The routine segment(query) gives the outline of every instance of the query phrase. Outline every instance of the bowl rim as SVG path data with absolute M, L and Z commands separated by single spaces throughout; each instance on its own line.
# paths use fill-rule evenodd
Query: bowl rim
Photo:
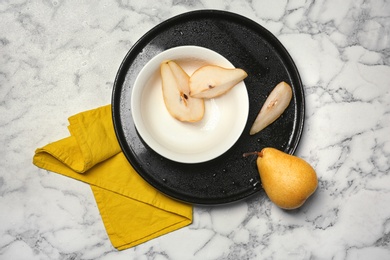
M 217 61 L 213 63 L 228 68 L 234 68 L 234 66 L 227 58 L 216 52 L 207 48 L 193 45 L 183 45 L 170 48 L 161 52 L 149 60 L 142 68 L 135 79 L 133 87 L 131 91 L 131 110 L 133 121 L 138 133 L 145 143 L 153 150 L 165 158 L 181 163 L 201 163 L 209 161 L 222 155 L 232 147 L 238 140 L 245 128 L 248 119 L 249 111 L 249 97 L 244 80 L 237 84 L 231 91 L 239 88 L 240 106 L 238 118 L 232 118 L 235 122 L 231 124 L 234 127 L 228 131 L 224 130 L 224 132 L 230 132 L 223 137 L 228 137 L 222 142 L 216 142 L 214 146 L 208 150 L 202 153 L 196 152 L 188 152 L 184 153 L 174 151 L 166 147 L 150 133 L 143 121 L 143 110 L 141 107 L 142 94 L 145 89 L 145 84 L 150 75 L 154 75 L 159 68 L 162 61 L 170 59 L 199 59 L 208 62 L 206 59 Z M 222 96 L 216 99 L 223 98 Z

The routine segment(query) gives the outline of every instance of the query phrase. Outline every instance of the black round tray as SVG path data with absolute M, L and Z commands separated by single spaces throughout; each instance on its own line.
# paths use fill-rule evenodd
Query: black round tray
M 242 153 L 260 150 L 265 147 L 273 147 L 291 154 L 295 151 L 300 139 L 304 122 L 304 92 L 298 71 L 290 55 L 274 35 L 258 24 L 242 16 L 229 12 L 213 10 L 203 10 L 181 14 L 158 25 L 145 34 L 131 49 L 125 57 L 118 71 L 114 84 L 112 100 L 112 112 L 115 131 L 123 152 L 136 171 L 150 184 L 167 195 L 179 200 L 195 204 L 222 204 L 239 200 L 254 194 L 261 189 L 260 180 L 256 165 L 256 156 L 244 158 Z M 167 159 L 156 153 L 145 144 L 137 132 L 132 119 L 130 99 L 133 84 L 142 67 L 152 58 L 166 49 L 184 45 L 195 45 L 205 47 L 215 51 L 227 58 L 235 66 L 243 69 L 249 74 L 245 81 L 250 101 L 250 111 L 244 131 L 234 146 L 220 157 L 204 163 L 192 164 L 178 163 Z M 293 98 L 290 105 L 279 119 L 262 131 L 253 136 L 249 136 L 249 130 L 270 91 L 281 81 L 285 81 L 293 87 Z

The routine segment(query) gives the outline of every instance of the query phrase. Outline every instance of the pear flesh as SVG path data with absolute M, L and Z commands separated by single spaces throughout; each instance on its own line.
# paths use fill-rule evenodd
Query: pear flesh
M 285 82 L 280 82 L 271 92 L 261 109 L 254 122 L 250 130 L 250 135 L 253 135 L 259 132 L 275 121 L 285 110 L 288 106 L 292 98 L 292 90 L 290 85 Z
M 300 158 L 283 152 L 273 148 L 264 148 L 258 155 L 257 162 L 257 166 L 262 184 L 262 186 L 270 200 L 282 209 L 296 209 L 303 205 L 306 200 L 314 193 L 317 188 L 318 182 L 316 173 L 312 166 L 304 160 Z
M 191 75 L 189 84 L 190 88 L 190 94 L 192 97 L 199 98 L 209 99 L 217 97 L 222 95 L 227 92 L 244 79 L 248 76 L 244 70 L 237 68 L 224 68 L 219 66 L 213 65 L 207 65 L 198 69 Z
M 160 68 L 162 83 L 162 89 L 164 101 L 166 107 L 171 116 L 175 118 L 180 121 L 187 122 L 195 122 L 199 121 L 203 118 L 205 111 L 204 99 L 192 98 L 190 95 L 189 80 L 189 76 L 178 64 L 173 61 L 166 61 L 160 64 Z

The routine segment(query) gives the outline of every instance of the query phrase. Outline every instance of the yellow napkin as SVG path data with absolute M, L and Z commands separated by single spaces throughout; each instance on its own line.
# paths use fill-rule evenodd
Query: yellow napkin
M 90 184 L 109 238 L 114 247 L 121 250 L 134 246 L 183 227 L 192 223 L 192 206 L 172 199 L 159 192 L 142 179 L 135 171 L 124 156 L 117 141 L 112 122 L 111 111 L 111 106 L 107 105 L 96 109 L 83 112 L 69 118 L 69 126 L 70 136 L 37 149 L 32 162 L 37 166 Z

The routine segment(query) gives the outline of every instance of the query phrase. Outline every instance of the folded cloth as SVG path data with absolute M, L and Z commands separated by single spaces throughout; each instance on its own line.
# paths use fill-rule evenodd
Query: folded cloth
M 135 171 L 122 153 L 114 131 L 111 114 L 111 105 L 101 107 L 77 114 L 69 118 L 69 126 L 70 136 L 37 149 L 33 158 L 33 163 L 38 167 L 70 177 L 90 184 L 107 233 L 113 246 L 119 250 L 129 248 L 188 225 L 192 222 L 192 206 L 172 199 L 159 192 L 142 179 Z

